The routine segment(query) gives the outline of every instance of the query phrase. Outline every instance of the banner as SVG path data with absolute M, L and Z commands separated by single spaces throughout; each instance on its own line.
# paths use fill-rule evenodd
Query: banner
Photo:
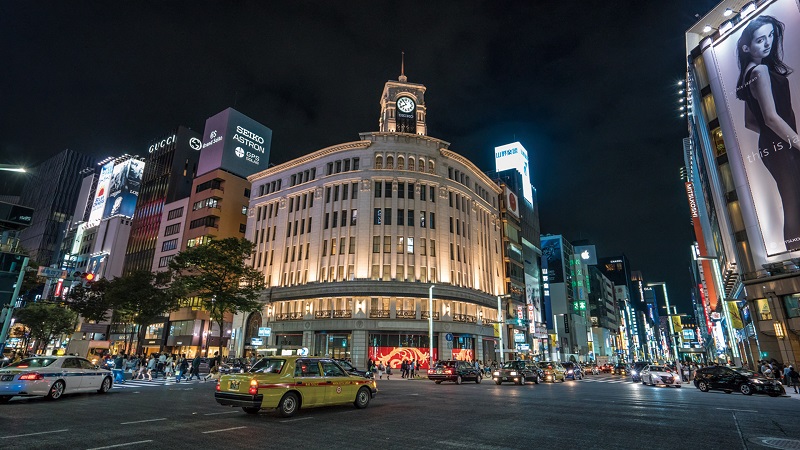
M 429 348 L 407 347 L 379 347 L 369 346 L 369 358 L 376 362 L 380 361 L 394 369 L 400 369 L 403 360 L 409 361 L 413 360 L 419 362 L 421 368 L 427 370 L 429 366 L 428 362 L 430 353 Z M 435 347 L 433 350 L 433 359 L 435 362 L 438 358 L 438 352 Z

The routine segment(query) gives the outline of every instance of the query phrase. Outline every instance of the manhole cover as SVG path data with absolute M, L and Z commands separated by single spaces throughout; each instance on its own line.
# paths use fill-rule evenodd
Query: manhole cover
M 800 440 L 779 438 L 767 437 L 759 437 L 757 438 L 752 438 L 751 441 L 765 446 L 777 449 L 800 449 Z

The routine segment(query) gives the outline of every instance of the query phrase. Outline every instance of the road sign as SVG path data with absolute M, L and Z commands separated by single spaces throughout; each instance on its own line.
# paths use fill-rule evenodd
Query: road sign
M 61 269 L 39 266 L 37 273 L 40 276 L 50 278 L 66 278 L 66 271 L 62 271 Z
M 259 337 L 270 337 L 271 335 L 271 328 L 269 327 L 259 327 L 258 334 Z
M 453 334 L 451 333 L 447 333 L 445 336 L 445 337 L 448 342 L 453 341 Z
M 262 346 L 263 344 L 263 339 L 259 338 L 251 338 L 251 345 L 254 346 Z

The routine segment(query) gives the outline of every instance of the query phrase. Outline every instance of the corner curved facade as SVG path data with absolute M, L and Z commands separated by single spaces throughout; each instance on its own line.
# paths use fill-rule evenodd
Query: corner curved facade
M 261 326 L 272 329 L 269 337 L 255 335 L 258 316 L 240 315 L 234 319 L 236 355 L 252 353 L 280 354 L 307 347 L 309 353 L 351 359 L 356 366 L 364 368 L 369 358 L 398 367 L 402 359 L 417 359 L 426 367 L 429 354 L 428 318 L 431 313 L 434 320 L 434 359 L 493 360 L 498 344 L 494 326 L 486 322 L 496 320 L 498 298 L 504 291 L 501 226 L 498 211 L 499 187 L 468 160 L 448 149 L 449 143 L 420 134 L 386 131 L 360 134 L 360 140 L 329 147 L 248 177 L 253 185 L 247 224 L 247 238 L 256 243 L 252 266 L 263 274 L 267 288 L 262 296 Z M 433 308 L 429 310 L 429 289 L 432 284 Z

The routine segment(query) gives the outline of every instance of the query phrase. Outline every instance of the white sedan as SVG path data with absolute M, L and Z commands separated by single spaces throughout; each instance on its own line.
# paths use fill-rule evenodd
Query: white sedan
M 113 386 L 113 376 L 111 371 L 99 368 L 86 359 L 74 356 L 41 356 L 25 359 L 0 369 L 0 404 L 8 402 L 14 396 L 42 396 L 50 400 L 60 399 L 64 393 L 91 392 L 106 393 Z
M 674 386 L 678 388 L 682 387 L 682 380 L 680 374 L 664 366 L 648 365 L 643 368 L 640 375 L 642 384 L 654 386 L 661 385 L 669 387 L 670 386 Z

